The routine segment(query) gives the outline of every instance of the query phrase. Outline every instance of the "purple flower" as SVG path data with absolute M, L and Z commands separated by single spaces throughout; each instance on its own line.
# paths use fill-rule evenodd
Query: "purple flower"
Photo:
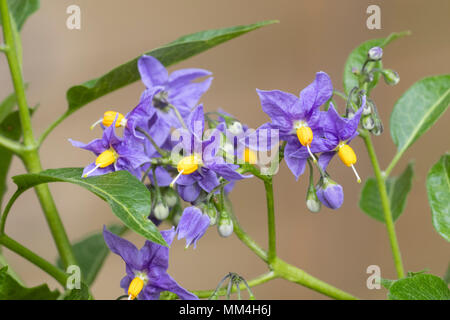
M 352 118 L 344 118 L 339 115 L 333 105 L 331 104 L 323 122 L 325 139 L 323 140 L 329 151 L 322 153 L 319 159 L 319 164 L 325 171 L 329 163 L 336 153 L 337 153 L 344 164 L 352 168 L 359 182 L 361 181 L 354 166 L 357 160 L 356 155 L 353 150 L 348 144 L 358 135 L 357 131 L 362 112 L 365 105 L 365 96 L 362 101 L 362 105 L 353 116 Z
M 136 140 L 140 143 L 145 142 L 147 153 L 152 153 L 156 151 L 150 143 L 144 133 L 141 132 L 141 129 L 151 137 L 159 147 L 167 140 L 170 134 L 171 127 L 165 122 L 160 120 L 152 104 L 152 100 L 158 90 L 157 87 L 147 90 L 146 97 L 142 98 L 137 106 L 130 112 L 126 116 L 126 124 L 124 132 L 124 138 L 128 140 Z
M 318 72 L 314 81 L 300 92 L 300 97 L 279 90 L 267 91 L 257 90 L 260 98 L 263 111 L 271 117 L 271 123 L 267 126 L 279 130 L 280 138 L 287 142 L 284 153 L 287 165 L 297 179 L 304 171 L 308 156 L 315 160 L 313 153 L 328 151 L 326 144 L 323 143 L 321 126 L 324 113 L 319 110 L 319 107 L 331 98 L 333 91 L 332 83 L 328 75 L 323 72 Z
M 209 137 L 203 138 L 204 126 L 204 118 L 203 107 L 200 105 L 190 114 L 186 122 L 187 130 L 181 129 L 179 131 L 181 138 L 180 144 L 184 157 L 179 160 L 177 165 L 177 169 L 179 173 L 172 183 L 172 185 L 176 182 L 180 196 L 187 202 L 192 202 L 197 199 L 202 189 L 207 192 L 212 192 L 219 184 L 219 176 L 229 181 L 234 181 L 249 177 L 236 172 L 239 166 L 225 162 L 223 158 L 217 155 L 220 148 L 221 133 L 218 129 L 214 130 Z
M 152 97 L 152 106 L 160 120 L 170 127 L 180 128 L 180 122 L 171 106 L 175 107 L 183 118 L 186 118 L 190 112 L 197 104 L 200 98 L 209 88 L 212 81 L 211 77 L 202 82 L 192 82 L 198 78 L 211 75 L 211 72 L 201 69 L 182 69 L 175 71 L 169 75 L 165 67 L 154 57 L 143 55 L 138 61 L 138 68 L 143 82 L 147 89 L 143 94 L 142 100 L 151 95 Z
M 201 210 L 195 207 L 191 206 L 184 209 L 183 213 L 177 227 L 176 231 L 178 234 L 178 240 L 184 238 L 186 239 L 186 248 L 193 244 L 196 249 L 196 244 L 199 239 L 203 236 L 210 225 L 210 219 L 207 214 L 203 214 Z
M 104 227 L 103 233 L 105 242 L 111 251 L 120 256 L 126 262 L 126 276 L 121 280 L 120 284 L 130 299 L 137 298 L 141 300 L 155 300 L 159 299 L 160 293 L 164 291 L 169 291 L 177 294 L 180 299 L 187 300 L 197 300 L 197 297 L 183 288 L 167 273 L 169 256 L 169 248 L 147 241 L 145 243 L 143 247 L 139 250 L 130 242 L 110 232 Z M 170 246 L 175 235 L 175 231 L 173 227 L 172 229 L 163 231 L 161 233 L 166 242 Z
M 325 177 L 322 182 L 322 184 L 319 184 L 316 188 L 316 194 L 319 199 L 323 204 L 329 208 L 333 209 L 337 209 L 341 207 L 343 203 L 344 199 L 343 189 L 342 186 L 330 179 Z
M 149 161 L 149 159 L 144 153 L 142 148 L 137 145 L 132 143 L 128 140 L 124 140 L 117 137 L 114 131 L 115 125 L 110 126 L 105 128 L 101 139 L 96 139 L 87 144 L 69 139 L 73 146 L 91 151 L 97 156 L 96 161 L 88 165 L 83 172 L 83 177 L 101 175 L 111 172 L 122 170 L 127 170 L 138 178 L 140 178 L 140 171 L 139 167 L 144 163 Z

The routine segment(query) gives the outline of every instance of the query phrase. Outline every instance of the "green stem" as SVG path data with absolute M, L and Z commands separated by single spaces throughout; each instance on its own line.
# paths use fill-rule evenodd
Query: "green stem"
M 14 153 L 18 155 L 20 155 L 23 153 L 24 149 L 24 147 L 19 143 L 15 141 L 0 135 L 0 146 L 4 147 L 4 148 L 8 149 Z
M 276 278 L 277 278 L 277 276 L 274 272 L 270 271 L 270 272 L 264 274 L 249 281 L 248 282 L 249 287 L 253 287 L 267 282 Z M 193 291 L 194 294 L 199 298 L 208 298 L 216 291 L 214 290 L 200 290 L 198 291 Z M 224 289 L 219 289 L 216 293 L 216 295 L 221 296 L 225 296 L 227 293 L 227 289 L 223 288 Z M 246 285 L 242 282 L 239 286 L 240 291 L 241 290 L 245 290 L 246 289 Z M 231 293 L 233 293 L 237 291 L 236 285 L 232 287 Z
M 7 0 L 0 0 L 0 9 L 3 25 L 3 32 L 5 44 L 9 47 L 6 53 L 12 80 L 16 96 L 24 141 L 25 149 L 20 155 L 29 173 L 36 173 L 42 171 L 38 150 L 38 145 L 34 137 L 31 123 L 31 119 L 25 92 L 25 87 L 22 75 L 21 64 L 17 50 L 13 32 Z M 49 190 L 48 186 L 44 184 L 34 187 L 44 212 L 51 231 L 62 260 L 65 266 L 76 264 L 69 240 L 57 211 L 55 204 Z
M 63 263 L 65 267 L 72 265 L 77 265 L 76 260 L 72 251 L 72 248 L 66 232 L 61 219 L 59 215 L 54 201 L 47 184 L 41 184 L 34 187 L 44 213 L 52 235 Z M 33 173 L 37 173 L 43 171 L 37 150 L 34 151 L 24 154 L 23 160 L 28 172 Z
M 41 135 L 38 140 L 38 146 L 41 146 L 49 134 L 62 122 L 69 116 L 73 113 L 68 111 L 67 111 L 49 126 Z
M 405 149 L 400 152 L 396 153 L 396 154 L 385 171 L 385 175 L 388 176 L 389 176 L 391 172 L 402 156 L 405 150 Z
M 274 204 L 274 200 L 273 187 L 272 178 L 270 175 L 270 178 L 266 178 L 266 180 L 264 180 L 264 184 L 266 193 L 267 208 L 268 218 L 268 243 L 269 241 L 268 248 L 269 246 L 268 253 L 268 261 L 270 265 L 276 257 L 276 232 L 275 223 Z
M 37 266 L 55 279 L 64 287 L 65 287 L 67 279 L 67 274 L 30 250 L 20 244 L 3 233 L 0 237 L 0 244 L 26 259 Z
M 25 93 L 25 88 L 22 75 L 21 66 L 20 68 L 21 63 L 18 57 L 17 50 L 8 7 L 7 0 L 0 0 L 0 8 L 2 20 L 4 40 L 5 43 L 8 48 L 5 52 L 6 54 L 10 70 L 12 80 L 16 95 L 17 101 L 19 108 L 19 113 L 25 145 L 29 147 L 36 144 L 33 134 L 31 123 L 31 119 Z
M 174 106 L 170 104 L 169 105 L 169 106 L 174 112 L 181 125 L 182 125 L 184 129 L 187 129 L 187 127 L 182 116 L 181 115 L 178 109 Z
M 228 210 L 230 214 L 230 216 L 233 222 L 233 230 L 235 234 L 238 238 L 240 240 L 252 251 L 260 258 L 265 262 L 267 263 L 268 261 L 268 257 L 267 252 L 258 245 L 247 233 L 243 230 L 234 214 L 233 210 Z M 214 203 L 217 204 L 217 202 Z
M 396 234 L 395 227 L 391 211 L 390 203 L 386 188 L 385 177 L 382 172 L 380 168 L 373 144 L 372 143 L 371 138 L 367 131 L 363 131 L 361 136 L 364 140 L 374 171 L 376 180 L 378 185 L 384 216 L 386 227 L 387 229 L 393 256 L 398 278 L 403 278 L 405 275 L 399 246 Z
M 285 262 L 278 258 L 276 258 L 272 265 L 273 270 L 276 275 L 294 283 L 296 283 L 309 288 L 313 290 L 335 299 L 344 300 L 356 300 L 357 298 L 345 292 L 326 283 L 321 280 L 310 275 L 304 271 L 296 267 Z

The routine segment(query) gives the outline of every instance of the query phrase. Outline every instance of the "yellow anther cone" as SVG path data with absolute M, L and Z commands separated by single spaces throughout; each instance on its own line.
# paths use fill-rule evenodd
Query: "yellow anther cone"
M 134 300 L 139 294 L 142 290 L 144 286 L 144 281 L 139 277 L 135 277 L 131 282 L 128 289 L 129 300 Z

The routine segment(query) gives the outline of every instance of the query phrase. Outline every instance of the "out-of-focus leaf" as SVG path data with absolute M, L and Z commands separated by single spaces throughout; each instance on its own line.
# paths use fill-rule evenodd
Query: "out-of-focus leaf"
M 91 285 L 94 281 L 104 262 L 110 251 L 105 243 L 102 232 L 97 232 L 73 244 L 72 247 L 77 263 L 81 270 L 81 274 L 83 281 L 87 285 Z M 128 228 L 124 226 L 114 225 L 108 227 L 108 230 L 118 235 L 122 235 Z M 62 262 L 58 258 L 57 265 L 61 268 L 63 268 Z
M 90 295 L 88 286 L 85 283 L 81 282 L 80 285 L 80 289 L 73 289 L 71 290 L 64 296 L 63 300 L 93 300 L 92 296 Z
M 56 300 L 60 294 L 57 290 L 51 291 L 46 284 L 44 284 L 31 288 L 27 288 L 18 283 L 14 278 L 9 275 L 7 271 L 8 267 L 3 267 L 5 268 L 0 269 L 0 300 Z
M 402 153 L 408 148 L 433 125 L 446 110 L 450 104 L 450 74 L 447 75 L 433 76 L 421 80 L 412 85 L 400 98 L 395 105 L 390 118 L 390 129 L 392 138 L 397 148 L 397 153 Z
M 412 186 L 412 181 L 414 174 L 413 164 L 411 162 L 399 177 L 391 177 L 387 179 L 386 186 L 390 202 L 391 210 L 394 221 L 397 220 L 404 210 L 407 198 Z M 384 215 L 379 192 L 377 182 L 374 178 L 369 178 L 365 183 L 361 193 L 359 204 L 361 210 L 371 217 L 381 222 L 385 223 Z
M 448 241 L 450 241 L 450 154 L 448 153 L 441 157 L 439 161 L 428 172 L 426 185 L 427 187 L 428 198 L 432 213 L 432 219 L 433 225 L 436 230 L 442 237 Z
M 8 5 L 10 13 L 14 20 L 18 30 L 20 31 L 28 17 L 39 9 L 40 5 L 39 0 L 8 0 Z M 1 16 L 0 18 L 0 25 L 2 25 Z

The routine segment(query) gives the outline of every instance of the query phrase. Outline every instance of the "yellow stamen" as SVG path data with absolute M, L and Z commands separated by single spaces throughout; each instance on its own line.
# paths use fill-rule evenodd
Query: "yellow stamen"
M 108 127 L 112 125 L 116 119 L 116 115 L 117 116 L 117 120 L 115 124 L 115 128 L 116 127 L 126 126 L 126 122 L 127 122 L 126 118 L 121 113 L 113 111 L 106 111 L 101 119 L 96 122 L 91 126 L 91 131 L 97 124 L 101 123 L 106 127 Z
M 252 164 L 256 164 L 257 162 L 257 154 L 253 151 L 248 148 L 245 148 L 244 153 L 244 161 L 247 163 Z
M 131 282 L 128 289 L 128 296 L 129 294 L 128 300 L 134 300 L 139 294 L 142 290 L 144 286 L 144 282 L 142 278 L 140 277 L 135 277 Z
M 343 163 L 347 166 L 352 168 L 355 175 L 357 179 L 357 182 L 360 184 L 361 180 L 354 166 L 354 165 L 357 161 L 357 158 L 355 153 L 352 148 L 348 145 L 344 143 L 341 143 L 338 147 L 338 153 L 339 157 Z
M 93 172 L 99 168 L 104 168 L 112 164 L 116 161 L 118 157 L 114 150 L 112 149 L 108 149 L 103 152 L 97 157 L 95 162 L 96 166 L 92 170 L 85 174 L 84 175 L 85 178 L 91 174 Z
M 310 148 L 313 138 L 313 133 L 310 127 L 302 125 L 296 131 L 297 136 L 300 142 L 303 146 L 306 146 L 309 153 L 315 164 L 317 160 L 311 151 Z
M 310 127 L 304 126 L 302 126 L 296 130 L 296 133 L 298 138 L 300 142 L 303 146 L 310 146 L 312 142 L 313 138 L 313 133 Z
M 174 185 L 178 179 L 182 174 L 185 175 L 191 174 L 197 170 L 201 161 L 196 155 L 191 155 L 189 156 L 184 157 L 178 162 L 177 167 L 177 169 L 179 173 L 170 184 L 170 187 L 174 188 Z
M 346 166 L 350 167 L 357 162 L 357 158 L 355 153 L 352 148 L 348 145 L 344 143 L 343 143 L 338 146 L 338 154 L 341 160 Z

